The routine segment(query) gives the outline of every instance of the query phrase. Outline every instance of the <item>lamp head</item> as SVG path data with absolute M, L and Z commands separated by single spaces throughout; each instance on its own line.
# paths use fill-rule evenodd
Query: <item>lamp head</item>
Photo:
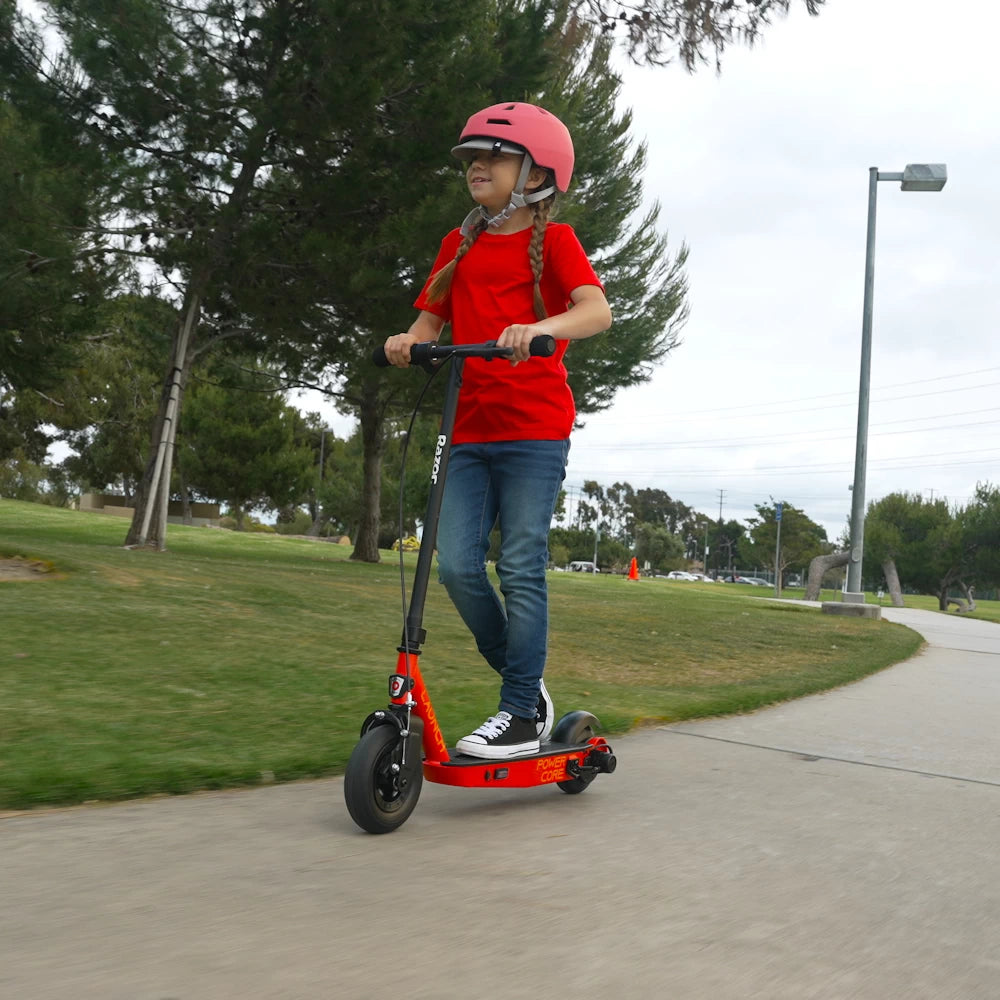
M 902 178 L 901 191 L 941 191 L 945 185 L 947 180 L 947 169 L 945 164 L 908 164 L 904 169 Z

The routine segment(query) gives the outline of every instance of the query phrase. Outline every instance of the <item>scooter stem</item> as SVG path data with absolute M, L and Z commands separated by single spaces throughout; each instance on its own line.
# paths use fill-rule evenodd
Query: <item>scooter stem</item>
M 453 433 L 465 358 L 455 354 L 450 360 L 451 368 L 449 374 L 439 433 L 436 442 L 434 459 L 431 474 L 431 485 L 405 626 L 405 630 L 399 650 L 404 653 L 419 654 L 421 645 L 426 641 L 426 631 L 422 626 L 426 595 L 431 571 Z

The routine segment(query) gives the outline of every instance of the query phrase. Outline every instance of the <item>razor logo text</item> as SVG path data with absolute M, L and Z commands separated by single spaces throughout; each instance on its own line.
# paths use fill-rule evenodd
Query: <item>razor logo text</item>
M 431 483 L 437 484 L 441 460 L 444 448 L 447 443 L 447 435 L 438 435 L 431 476 Z

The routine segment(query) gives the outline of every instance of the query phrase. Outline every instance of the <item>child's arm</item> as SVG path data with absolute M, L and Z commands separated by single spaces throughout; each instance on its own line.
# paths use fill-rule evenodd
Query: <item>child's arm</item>
M 556 339 L 574 340 L 587 338 L 608 329 L 612 322 L 612 314 L 604 292 L 597 285 L 580 285 L 569 294 L 573 305 L 568 311 L 545 319 L 533 324 L 517 324 L 506 327 L 498 340 L 498 345 L 514 347 L 513 364 L 530 357 L 528 346 L 533 338 L 547 333 Z
M 390 364 L 399 367 L 408 367 L 410 360 L 410 349 L 413 344 L 435 340 L 444 324 L 443 318 L 426 310 L 420 310 L 417 317 L 411 325 L 407 332 L 389 337 L 384 344 L 385 355 Z

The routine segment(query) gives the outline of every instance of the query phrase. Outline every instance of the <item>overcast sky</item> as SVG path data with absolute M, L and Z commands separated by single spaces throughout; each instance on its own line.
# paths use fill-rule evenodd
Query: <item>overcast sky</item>
M 743 520 L 772 497 L 799 505 L 836 540 L 849 514 L 856 434 L 869 166 L 897 172 L 910 162 L 946 162 L 950 179 L 941 193 L 902 192 L 898 183 L 879 182 L 878 195 L 867 498 L 905 489 L 964 503 L 980 481 L 1000 482 L 1000 270 L 997 248 L 1000 219 L 1000 98 L 995 49 L 1000 32 L 1000 6 L 987 0 L 831 0 L 816 19 L 798 5 L 751 50 L 733 48 L 724 54 L 722 76 L 703 71 L 691 77 L 679 69 L 627 71 L 622 98 L 634 111 L 634 134 L 649 145 L 646 191 L 660 201 L 672 244 L 688 243 L 691 315 L 680 345 L 646 386 L 621 393 L 610 411 L 590 418 L 574 436 L 567 482 L 579 486 L 585 479 L 657 487 L 716 518 L 721 494 L 723 517 Z
M 579 488 L 585 479 L 657 488 L 716 518 L 745 519 L 773 497 L 799 506 L 836 540 L 846 524 L 853 476 L 860 358 L 868 167 L 898 172 L 908 163 L 947 163 L 949 183 L 941 193 L 902 193 L 897 183 L 879 182 L 867 498 L 905 489 L 964 504 L 980 481 L 1000 482 L 1000 371 L 998 230 L 1000 226 L 1000 97 L 995 48 L 1000 35 L 1000 5 L 984 0 L 831 0 L 816 19 L 795 0 L 790 15 L 774 24 L 755 48 L 725 52 L 721 77 L 708 68 L 690 76 L 680 69 L 626 70 L 621 104 L 633 108 L 635 139 L 649 143 L 646 191 L 659 202 L 672 245 L 688 244 L 691 316 L 678 347 L 647 385 L 621 393 L 609 412 L 589 417 L 573 438 L 566 486 Z

